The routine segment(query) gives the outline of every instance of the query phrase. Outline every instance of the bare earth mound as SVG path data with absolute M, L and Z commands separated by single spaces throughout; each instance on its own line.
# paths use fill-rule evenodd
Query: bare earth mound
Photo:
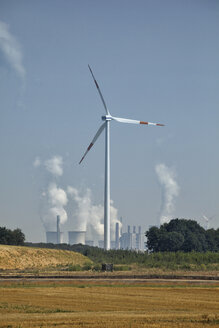
M 88 258 L 78 253 L 71 251 L 61 250 L 45 249 L 24 247 L 20 246 L 16 246 L 0 245 L 0 270 L 15 270 L 38 269 L 42 269 L 50 267 L 63 266 L 71 264 L 72 265 L 82 265 L 86 263 L 91 262 Z

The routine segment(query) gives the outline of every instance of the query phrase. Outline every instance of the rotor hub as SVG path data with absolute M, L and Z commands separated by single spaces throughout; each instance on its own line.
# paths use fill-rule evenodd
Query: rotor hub
M 102 116 L 102 120 L 105 121 L 111 121 L 112 119 L 111 115 L 104 115 L 106 116 Z

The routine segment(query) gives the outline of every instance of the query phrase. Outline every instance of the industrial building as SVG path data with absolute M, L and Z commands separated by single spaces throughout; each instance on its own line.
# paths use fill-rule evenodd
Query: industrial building
M 129 225 L 127 231 L 128 232 L 122 234 L 120 238 L 120 249 L 136 250 L 140 251 L 144 251 L 144 234 L 142 234 L 141 230 L 141 226 L 138 227 L 138 232 L 136 232 L 136 228 L 137 227 L 133 226 L 133 231 L 132 233 Z
M 144 251 L 145 244 L 144 239 L 144 234 L 141 230 L 141 226 L 138 227 L 138 232 L 136 232 L 136 226 L 133 226 L 133 229 L 131 233 L 131 228 L 132 227 L 128 226 L 127 232 L 123 233 L 121 229 L 119 229 L 119 223 L 116 223 L 115 232 L 115 241 L 111 241 L 111 249 L 120 249 L 129 250 Z M 100 248 L 104 248 L 104 244 L 103 240 L 99 240 L 98 244 Z

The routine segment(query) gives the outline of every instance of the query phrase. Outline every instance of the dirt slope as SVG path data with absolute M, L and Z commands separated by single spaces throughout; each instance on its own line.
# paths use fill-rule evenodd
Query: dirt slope
M 50 267 L 55 267 L 59 265 L 63 265 L 64 266 L 69 264 L 76 265 L 82 265 L 91 261 L 87 258 L 80 254 L 71 251 L 59 250 L 45 249 L 26 247 L 11 246 L 5 245 L 0 245 L 0 270 L 15 270 L 36 269 L 42 269 Z

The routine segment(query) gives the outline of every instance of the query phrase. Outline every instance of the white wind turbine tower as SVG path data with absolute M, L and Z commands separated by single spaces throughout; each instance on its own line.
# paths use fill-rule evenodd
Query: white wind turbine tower
M 98 138 L 104 129 L 105 127 L 105 181 L 104 204 L 104 249 L 109 251 L 110 247 L 110 123 L 112 120 L 120 123 L 141 124 L 159 126 L 164 126 L 164 124 L 154 123 L 142 121 L 123 118 L 115 117 L 111 115 L 107 107 L 101 92 L 99 86 L 89 65 L 88 66 L 96 86 L 105 109 L 106 115 L 102 116 L 102 119 L 104 122 L 100 127 L 79 163 L 80 164 L 83 160 Z

